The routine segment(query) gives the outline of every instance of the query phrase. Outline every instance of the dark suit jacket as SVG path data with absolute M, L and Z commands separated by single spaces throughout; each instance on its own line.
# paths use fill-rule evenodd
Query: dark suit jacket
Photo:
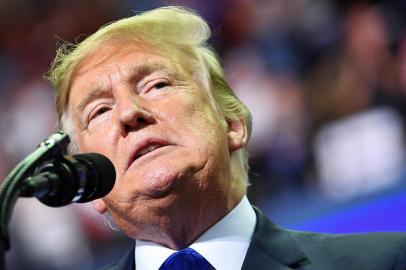
M 268 220 L 264 214 L 256 208 L 257 222 L 253 237 L 243 264 L 242 270 L 286 270 L 291 269 L 322 270 L 382 270 L 387 269 L 402 270 L 406 270 L 406 233 L 380 233 L 358 234 L 335 235 L 331 234 L 321 234 L 286 230 L 278 227 Z M 112 265 L 103 269 L 114 270 L 134 270 L 134 248 L 132 248 L 123 259 Z

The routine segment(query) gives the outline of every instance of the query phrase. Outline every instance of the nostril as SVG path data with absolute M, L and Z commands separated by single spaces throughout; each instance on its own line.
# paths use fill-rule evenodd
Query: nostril
M 148 122 L 145 118 L 141 117 L 138 117 L 137 119 L 132 122 L 124 124 L 124 129 L 127 134 L 135 129 L 136 129 L 140 128 L 148 124 Z
M 125 124 L 124 126 L 125 134 L 128 134 L 132 129 L 131 125 Z
M 146 119 L 141 117 L 140 116 L 137 120 L 138 123 L 147 123 Z

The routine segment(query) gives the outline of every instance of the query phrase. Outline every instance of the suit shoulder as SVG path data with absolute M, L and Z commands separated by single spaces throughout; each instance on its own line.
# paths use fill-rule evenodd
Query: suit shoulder
M 388 232 L 368 233 L 346 234 L 335 234 L 319 233 L 307 232 L 288 230 L 289 234 L 295 239 L 309 243 L 313 242 L 321 244 L 326 244 L 349 245 L 347 244 L 356 245 L 361 245 L 366 247 L 371 246 L 380 247 L 385 246 L 406 247 L 406 232 Z
M 376 269 L 388 269 L 398 265 L 403 267 L 393 269 L 405 269 L 406 265 L 406 233 L 374 233 L 352 234 L 322 234 L 307 232 L 289 231 L 289 233 L 297 244 L 306 253 L 310 260 L 326 260 L 333 261 L 338 264 L 345 262 L 346 265 L 354 265 L 354 269 Z

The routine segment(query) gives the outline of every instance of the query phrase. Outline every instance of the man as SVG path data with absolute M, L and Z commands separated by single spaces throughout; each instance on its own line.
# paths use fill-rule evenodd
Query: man
M 251 207 L 245 195 L 248 183 L 246 147 L 251 129 L 250 112 L 234 94 L 227 83 L 219 63 L 214 54 L 206 44 L 210 31 L 203 19 L 189 10 L 168 6 L 115 22 L 102 28 L 76 46 L 63 46 L 58 52 L 49 76 L 56 90 L 57 111 L 62 128 L 72 137 L 72 152 L 98 152 L 108 157 L 115 165 L 117 177 L 113 191 L 104 198 L 94 201 L 94 207 L 101 213 L 108 212 L 121 230 L 135 240 L 135 248 L 109 269 L 196 269 L 191 266 L 166 268 L 172 262 L 183 264 L 181 257 L 204 264 L 201 269 L 350 269 L 406 269 L 406 238 L 404 234 L 390 234 L 347 236 L 332 236 L 283 230 L 274 225 L 258 210 Z

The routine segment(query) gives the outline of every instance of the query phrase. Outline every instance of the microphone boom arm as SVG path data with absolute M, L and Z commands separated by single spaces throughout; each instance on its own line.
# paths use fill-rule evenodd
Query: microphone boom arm
M 0 269 L 4 269 L 5 260 L 4 257 L 4 251 L 7 251 L 10 247 L 8 232 L 8 224 L 11 217 L 11 214 L 17 200 L 21 192 L 19 188 L 26 178 L 32 174 L 38 165 L 49 159 L 54 158 L 66 152 L 66 148 L 70 141 L 68 135 L 62 132 L 55 132 L 40 144 L 37 149 L 20 162 L 10 173 L 3 182 L 0 188 L 0 246 Z

